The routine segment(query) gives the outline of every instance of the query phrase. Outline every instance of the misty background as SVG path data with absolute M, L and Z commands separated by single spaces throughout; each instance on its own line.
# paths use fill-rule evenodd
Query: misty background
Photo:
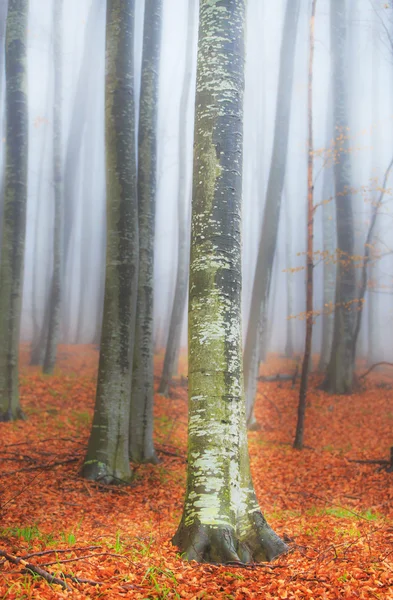
M 63 137 L 65 225 L 65 285 L 62 310 L 62 343 L 98 343 L 102 310 L 105 261 L 105 196 L 104 131 L 105 3 L 101 0 L 66 0 L 63 13 Z M 356 252 L 362 256 L 373 203 L 377 201 L 386 170 L 393 156 L 392 76 L 393 72 L 393 11 L 389 3 L 369 0 L 353 0 L 349 3 L 347 66 L 350 124 L 347 133 L 350 144 Z M 52 272 L 53 218 L 52 143 L 53 65 L 52 10 L 54 0 L 30 0 L 28 43 L 29 164 L 27 230 L 22 322 L 22 340 L 32 341 L 42 328 Z M 288 154 L 278 240 L 269 302 L 268 351 L 283 352 L 290 327 L 296 352 L 302 352 L 304 342 L 306 217 L 307 183 L 307 103 L 310 2 L 302 0 L 298 26 Z M 244 111 L 243 244 L 243 330 L 245 334 L 270 162 L 276 108 L 279 58 L 286 1 L 248 0 L 246 36 L 247 53 Z M 184 0 L 165 0 L 164 5 L 160 71 L 158 178 L 155 254 L 155 346 L 165 347 L 176 278 L 179 105 L 185 66 L 188 3 Z M 392 360 L 393 309 L 392 200 L 389 177 L 372 244 L 373 257 L 357 354 L 374 361 Z M 314 204 L 324 202 L 324 182 L 333 168 L 327 149 L 335 145 L 328 118 L 331 70 L 329 20 L 329 0 L 318 0 L 315 25 L 314 96 Z M 323 311 L 323 259 L 317 253 L 323 250 L 322 231 L 323 208 L 315 207 L 315 276 L 314 309 Z M 144 0 L 136 0 L 135 39 L 135 84 L 138 99 L 143 25 Z M 191 194 L 194 91 L 190 95 L 187 123 L 189 192 L 183 201 L 190 204 Z M 315 314 L 313 352 L 320 352 L 322 318 Z M 4 109 L 1 116 L 2 148 L 0 159 L 4 166 Z M 195 18 L 194 77 L 196 66 L 197 22 Z M 0 97 L 4 108 L 4 64 Z M 186 319 L 184 314 L 182 345 L 186 344 Z M 292 296 L 292 310 L 288 311 L 288 293 Z

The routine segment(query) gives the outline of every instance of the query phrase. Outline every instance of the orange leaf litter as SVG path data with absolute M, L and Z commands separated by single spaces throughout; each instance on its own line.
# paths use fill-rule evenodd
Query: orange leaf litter
M 157 466 L 137 465 L 133 482 L 129 487 L 111 488 L 84 481 L 78 474 L 85 452 L 93 410 L 98 352 L 94 346 L 60 346 L 59 363 L 55 376 L 43 376 L 37 368 L 28 366 L 28 346 L 21 347 L 21 401 L 28 418 L 26 422 L 0 423 L 1 446 L 0 497 L 1 507 L 0 550 L 42 568 L 68 583 L 69 592 L 0 557 L 0 599 L 104 598 L 167 599 L 189 598 L 194 600 L 237 599 L 393 599 L 393 475 L 372 464 L 351 461 L 388 459 L 393 439 L 393 381 L 391 372 L 369 374 L 363 391 L 351 396 L 329 396 L 316 389 L 318 381 L 311 379 L 306 420 L 305 449 L 301 452 L 291 449 L 295 426 L 298 386 L 292 387 L 291 382 L 260 382 L 256 413 L 262 429 L 249 434 L 253 477 L 262 510 L 278 534 L 286 539 L 292 551 L 272 564 L 251 565 L 246 568 L 232 564 L 220 566 L 184 562 L 170 542 L 179 521 L 184 493 L 187 420 L 186 362 L 183 356 L 170 400 L 156 394 L 156 446 L 162 462 Z M 276 356 L 271 356 L 263 374 L 291 371 L 293 364 Z M 156 385 L 164 358 L 161 352 L 156 358 Z M 90 581 L 78 584 L 66 575 Z

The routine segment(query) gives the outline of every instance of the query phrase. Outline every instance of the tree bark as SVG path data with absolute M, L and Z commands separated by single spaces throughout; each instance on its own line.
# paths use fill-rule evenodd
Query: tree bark
M 107 219 L 107 247 L 104 309 L 95 410 L 86 458 L 82 469 L 83 477 L 108 483 L 117 483 L 129 480 L 131 475 L 129 460 L 129 426 L 132 352 L 135 324 L 139 245 L 138 236 L 138 212 L 136 186 L 135 127 L 133 54 L 134 0 L 107 0 L 106 38 L 106 73 L 105 108 Z
M 251 480 L 247 442 L 242 372 L 241 341 L 241 211 L 242 177 L 245 1 L 241 0 L 228 0 L 224 6 L 221 0 L 202 0 L 200 8 L 194 150 L 191 256 L 189 294 L 189 422 L 187 484 L 182 519 L 173 541 L 187 559 L 217 563 L 232 561 L 248 562 L 270 560 L 286 550 L 286 546 L 268 525 L 260 511 Z
M 11 420 L 23 417 L 19 399 L 18 365 L 19 357 L 19 341 L 24 265 L 28 163 L 28 114 L 27 91 L 27 52 L 28 0 L 9 0 L 6 31 L 6 170 L 1 259 L 0 264 L 0 407 L 0 420 Z
M 157 462 L 153 439 L 153 357 L 154 353 L 153 342 L 154 250 L 157 163 L 157 122 L 159 65 L 162 13 L 162 0 L 146 0 L 145 6 L 140 104 L 139 114 L 138 151 L 138 187 L 139 247 L 139 269 L 137 310 L 133 366 L 130 423 L 130 458 L 135 462 Z

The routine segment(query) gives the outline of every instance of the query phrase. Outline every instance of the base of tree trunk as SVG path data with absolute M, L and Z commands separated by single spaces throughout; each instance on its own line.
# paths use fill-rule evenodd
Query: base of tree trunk
M 359 377 L 354 374 L 353 373 L 351 385 L 345 382 L 339 381 L 327 375 L 323 380 L 318 388 L 330 394 L 339 395 L 350 395 L 356 392 L 361 391 L 362 386 L 359 380 Z
M 154 450 L 154 452 L 145 457 L 134 457 L 130 451 L 130 461 L 137 464 L 158 464 L 162 461 L 158 458 Z
M 247 422 L 247 427 L 248 431 L 258 431 L 261 429 L 261 425 L 259 423 L 256 419 L 254 412 L 252 412 Z
M 160 384 L 158 388 L 157 392 L 165 397 L 169 398 L 169 383 L 162 380 L 161 380 Z
M 117 485 L 128 484 L 132 479 L 132 474 L 120 476 L 110 472 L 108 465 L 98 461 L 90 461 L 85 463 L 82 467 L 81 472 L 82 477 L 86 479 L 91 481 L 95 481 L 107 485 Z
M 261 513 L 255 513 L 250 517 L 254 520 L 253 525 L 247 538 L 240 541 L 234 529 L 229 526 L 202 525 L 197 519 L 191 526 L 185 526 L 182 521 L 177 532 L 173 538 L 172 543 L 177 546 L 185 559 L 216 564 L 224 564 L 232 562 L 249 563 L 271 561 L 288 551 L 288 547 L 267 524 Z
M 10 409 L 4 412 L 0 412 L 0 422 L 9 422 L 17 420 L 26 420 L 26 416 L 25 414 L 19 406 L 14 412 Z

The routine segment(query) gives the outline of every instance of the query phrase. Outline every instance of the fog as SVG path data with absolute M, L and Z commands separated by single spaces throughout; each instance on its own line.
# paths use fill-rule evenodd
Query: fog
M 102 309 L 105 256 L 104 68 L 105 60 L 105 3 L 101 0 L 66 0 L 63 10 L 63 96 L 62 136 L 64 164 L 65 236 L 65 283 L 62 312 L 62 343 L 98 343 Z M 393 155 L 392 75 L 393 71 L 393 13 L 388 4 L 366 0 L 353 0 L 349 3 L 346 76 L 348 82 L 349 126 L 345 134 L 349 137 L 356 254 L 362 255 L 372 208 L 377 200 L 387 167 Z M 43 323 L 51 275 L 53 234 L 52 130 L 53 69 L 52 0 L 30 0 L 28 42 L 29 160 L 28 203 L 22 325 L 22 338 L 28 342 L 38 335 Z M 243 231 L 243 329 L 245 334 L 272 151 L 285 1 L 248 0 L 246 38 L 247 47 L 244 108 Z M 269 303 L 268 351 L 284 352 L 288 327 L 292 328 L 296 352 L 301 352 L 304 344 L 306 216 L 307 186 L 307 105 L 310 2 L 302 0 L 298 26 L 290 120 L 289 143 L 279 231 Z M 165 345 L 176 278 L 179 108 L 185 65 L 188 2 L 184 0 L 164 0 L 160 72 L 158 176 L 155 251 L 155 337 L 158 347 Z M 368 356 L 373 335 L 373 360 L 392 360 L 393 313 L 392 308 L 392 175 L 388 179 L 372 245 L 372 269 L 364 305 L 364 315 L 357 354 Z M 318 0 L 315 24 L 315 49 L 313 95 L 314 156 L 315 252 L 323 250 L 322 231 L 324 182 L 333 168 L 327 149 L 335 144 L 329 122 L 328 111 L 331 100 L 331 64 L 329 18 L 330 0 Z M 318 354 L 321 342 L 321 319 L 318 313 L 323 310 L 323 260 L 316 253 L 314 273 L 315 332 L 312 349 Z M 144 2 L 136 0 L 135 33 L 135 91 L 138 104 Z M 192 91 L 185 125 L 188 135 L 188 191 L 183 200 L 189 206 L 191 196 L 194 95 Z M 293 290 L 292 314 L 288 316 L 288 276 Z M 195 80 L 197 31 L 194 27 L 194 76 Z M 181 341 L 186 345 L 186 318 Z M 4 142 L 4 118 L 2 114 L 2 137 Z M 4 143 L 0 161 L 4 165 Z

